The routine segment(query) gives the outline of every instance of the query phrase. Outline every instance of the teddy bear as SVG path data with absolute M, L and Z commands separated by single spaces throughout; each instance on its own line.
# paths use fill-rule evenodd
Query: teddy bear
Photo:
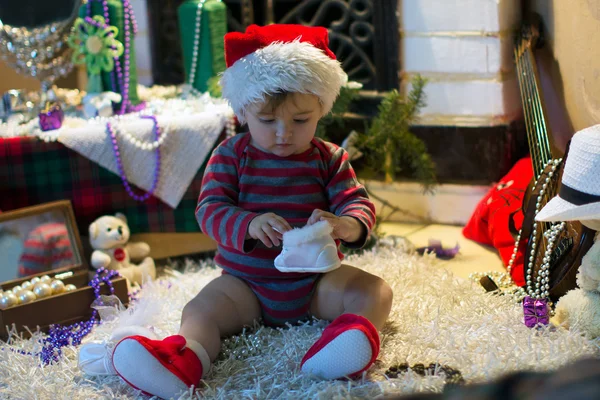
M 569 329 L 576 329 L 592 338 L 600 337 L 600 242 L 597 237 L 596 240 L 583 258 L 577 276 L 577 282 L 578 288 L 571 290 L 559 299 L 556 305 L 555 314 L 551 321 L 553 325 L 560 326 Z
M 128 243 L 130 236 L 130 232 L 125 215 L 118 213 L 113 216 L 102 216 L 90 224 L 89 228 L 90 244 L 94 250 L 91 256 L 91 264 L 95 269 L 102 267 L 112 270 L 117 270 L 121 275 L 127 279 L 129 289 L 134 284 L 142 284 L 145 280 L 156 278 L 156 267 L 153 259 L 148 256 L 150 249 L 149 244 L 142 242 L 132 243 Z M 130 259 L 143 259 L 138 265 L 130 263 Z

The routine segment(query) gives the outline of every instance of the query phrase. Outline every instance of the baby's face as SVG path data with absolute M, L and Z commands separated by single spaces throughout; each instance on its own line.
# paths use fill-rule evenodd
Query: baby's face
M 321 116 L 321 106 L 317 96 L 308 94 L 294 93 L 288 95 L 282 104 L 275 109 L 269 107 L 268 102 L 256 103 L 249 106 L 246 113 L 246 118 L 251 136 L 253 145 L 264 151 L 283 157 L 301 153 L 309 149 L 316 130 L 317 124 Z

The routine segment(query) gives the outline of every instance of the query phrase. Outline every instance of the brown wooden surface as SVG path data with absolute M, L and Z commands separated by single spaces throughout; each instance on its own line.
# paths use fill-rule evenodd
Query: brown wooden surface
M 202 233 L 143 233 L 131 235 L 130 242 L 146 242 L 150 247 L 150 252 L 149 256 L 156 260 L 174 257 L 215 252 L 217 248 L 217 243 L 210 237 Z

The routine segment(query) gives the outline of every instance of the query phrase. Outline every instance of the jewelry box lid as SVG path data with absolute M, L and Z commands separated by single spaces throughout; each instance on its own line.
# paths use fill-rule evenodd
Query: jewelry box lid
M 0 212 L 0 274 L 0 285 L 4 291 L 9 289 L 24 280 L 39 276 L 47 275 L 58 278 L 70 276 L 77 272 L 89 270 L 89 265 L 85 256 L 72 205 L 70 200 L 61 200 L 8 211 Z

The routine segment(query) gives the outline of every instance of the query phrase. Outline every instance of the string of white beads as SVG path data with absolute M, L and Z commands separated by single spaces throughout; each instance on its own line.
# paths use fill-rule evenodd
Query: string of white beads
M 482 277 L 489 276 L 498 286 L 501 291 L 506 294 L 510 294 L 516 302 L 521 302 L 526 295 L 535 298 L 547 298 L 549 295 L 549 264 L 555 241 L 566 224 L 563 222 L 558 224 L 554 224 L 544 235 L 548 237 L 548 241 L 538 276 L 533 281 L 533 266 L 535 262 L 535 258 L 537 246 L 537 224 L 534 224 L 532 235 L 528 267 L 526 273 L 526 289 L 516 286 L 513 280 L 511 274 L 518 251 L 521 239 L 522 229 L 518 233 L 511 256 L 508 264 L 506 273 L 491 271 L 473 273 L 469 275 L 469 279 L 478 283 Z M 541 177 L 548 166 L 551 166 L 536 200 L 534 215 L 538 213 L 548 186 L 556 170 L 562 161 L 562 159 L 549 160 L 539 173 Z M 536 181 L 533 186 L 535 188 L 538 182 Z
M 117 134 L 119 134 L 127 141 L 139 149 L 147 151 L 151 151 L 156 149 L 164 143 L 169 135 L 169 131 L 168 127 L 161 127 L 161 134 L 158 140 L 151 142 L 145 142 L 139 139 L 126 130 L 118 127 L 113 124 L 113 128 Z

